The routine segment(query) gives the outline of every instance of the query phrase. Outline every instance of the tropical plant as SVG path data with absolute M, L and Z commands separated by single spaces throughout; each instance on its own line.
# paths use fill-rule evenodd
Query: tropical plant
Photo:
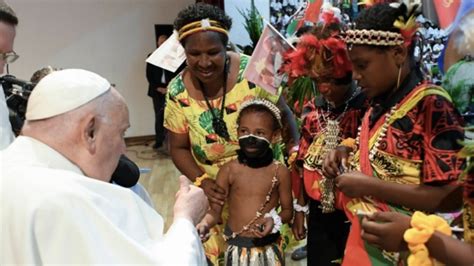
M 251 41 L 251 44 L 243 46 L 241 45 L 236 45 L 244 54 L 251 55 L 257 44 L 263 30 L 264 24 L 263 19 L 256 7 L 254 0 L 252 0 L 250 8 L 245 10 L 238 9 L 239 13 L 244 17 L 245 21 L 244 26 L 248 34 Z
M 312 99 L 317 96 L 317 92 L 314 87 L 313 82 L 310 78 L 306 76 L 302 76 L 293 81 L 291 85 L 287 87 L 286 95 L 287 103 L 291 108 L 295 108 L 295 103 L 298 103 L 298 110 L 302 110 L 304 104 Z

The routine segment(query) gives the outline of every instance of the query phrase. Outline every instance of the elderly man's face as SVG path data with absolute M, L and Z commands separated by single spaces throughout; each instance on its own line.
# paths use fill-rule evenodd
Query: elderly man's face
M 96 168 L 98 173 L 93 175 L 104 181 L 109 182 L 112 174 L 116 168 L 119 160 L 120 155 L 124 154 L 126 149 L 124 138 L 125 132 L 129 127 L 129 114 L 127 106 L 122 102 L 112 107 L 113 110 L 109 110 L 109 115 L 105 120 L 101 122 L 101 127 L 97 134 L 97 141 Z
M 11 25 L 7 24 L 3 22 L 0 22 L 0 53 L 5 54 L 3 53 L 8 53 L 13 51 L 13 47 L 15 35 L 15 27 Z M 5 70 L 6 63 L 4 59 L 0 55 L 0 74 L 3 74 Z

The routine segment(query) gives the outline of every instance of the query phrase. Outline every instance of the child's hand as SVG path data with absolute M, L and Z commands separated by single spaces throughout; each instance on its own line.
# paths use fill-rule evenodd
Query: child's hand
M 253 231 L 255 236 L 259 238 L 265 237 L 266 236 L 272 232 L 274 225 L 273 219 L 271 217 L 267 217 L 260 220 L 256 223 L 255 223 Z
M 379 179 L 370 177 L 360 172 L 356 171 L 351 171 L 353 172 L 349 172 L 339 175 L 336 179 L 336 187 L 341 191 L 347 196 L 353 198 L 357 198 L 369 195 L 371 194 L 367 190 L 369 182 L 375 182 Z
M 202 222 L 197 225 L 196 224 L 196 228 L 200 237 L 202 242 L 206 242 L 209 239 L 210 235 L 210 230 L 209 226 L 206 222 Z
M 361 237 L 370 244 L 388 251 L 402 251 L 407 249 L 407 245 L 403 238 L 403 235 L 406 230 L 410 228 L 410 223 L 411 217 L 397 212 L 378 212 L 364 217 L 361 224 L 362 230 Z
M 342 174 L 340 165 L 343 165 L 343 169 L 348 167 L 348 159 L 351 149 L 347 147 L 343 146 L 339 146 L 335 149 L 329 151 L 324 160 L 323 165 L 322 171 L 324 176 L 328 178 L 334 178 Z
M 299 241 L 300 240 L 304 239 L 306 236 L 306 229 L 304 225 L 305 215 L 305 213 L 301 212 L 296 212 L 294 220 L 292 226 L 292 231 L 295 237 L 295 239 Z

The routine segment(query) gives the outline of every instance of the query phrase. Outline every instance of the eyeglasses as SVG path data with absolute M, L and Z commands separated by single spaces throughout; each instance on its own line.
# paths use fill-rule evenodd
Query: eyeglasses
M 5 61 L 6 64 L 10 64 L 16 61 L 19 57 L 13 50 L 12 52 L 2 53 L 0 53 L 0 60 L 1 60 Z

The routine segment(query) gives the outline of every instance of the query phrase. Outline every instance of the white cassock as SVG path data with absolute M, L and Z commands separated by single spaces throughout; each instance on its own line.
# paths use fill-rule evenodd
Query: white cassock
M 0 152 L 1 218 L 1 228 L 0 265 L 15 264 L 29 264 L 33 265 L 50 264 L 78 264 L 82 265 L 109 264 L 205 265 L 205 257 L 200 239 L 192 223 L 186 219 L 177 219 L 164 236 L 163 231 L 163 219 L 155 210 L 151 208 L 132 191 L 118 186 L 84 176 L 79 168 L 50 147 L 32 138 L 20 136 L 8 148 Z
M 6 102 L 5 95 L 3 89 L 3 88 L 0 84 L 0 150 L 4 149 L 13 141 L 14 137 L 9 119 L 9 113 L 8 108 Z

